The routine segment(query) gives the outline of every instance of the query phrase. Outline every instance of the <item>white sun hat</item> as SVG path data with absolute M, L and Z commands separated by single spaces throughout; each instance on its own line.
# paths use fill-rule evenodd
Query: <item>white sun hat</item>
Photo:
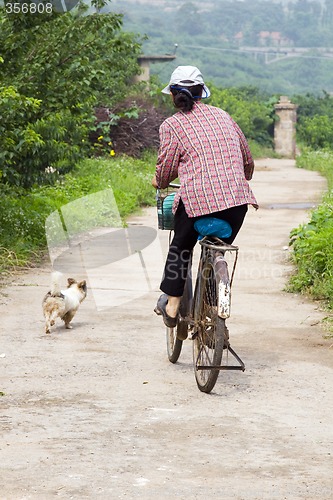
M 161 92 L 165 94 L 170 94 L 170 86 L 175 85 L 180 85 L 186 87 L 197 85 L 202 85 L 203 89 L 206 94 L 201 97 L 207 98 L 211 95 L 210 91 L 204 82 L 203 77 L 200 71 L 197 67 L 191 66 L 178 66 L 173 72 L 171 76 L 169 84 L 164 88 Z

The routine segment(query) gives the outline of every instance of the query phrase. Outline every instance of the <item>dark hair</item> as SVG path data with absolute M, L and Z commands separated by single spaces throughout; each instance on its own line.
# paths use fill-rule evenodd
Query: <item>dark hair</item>
M 196 99 L 200 99 L 202 95 L 203 87 L 202 85 L 196 85 L 188 87 L 183 87 L 178 85 L 169 86 L 174 99 L 174 104 L 176 108 L 184 112 L 192 110 L 194 103 Z

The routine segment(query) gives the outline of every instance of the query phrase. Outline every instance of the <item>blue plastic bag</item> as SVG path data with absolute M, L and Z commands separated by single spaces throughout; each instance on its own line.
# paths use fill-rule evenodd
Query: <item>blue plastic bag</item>
M 199 219 L 194 223 L 194 229 L 200 234 L 198 239 L 202 239 L 203 236 L 215 236 L 221 239 L 229 238 L 232 233 L 232 229 L 230 225 L 227 221 L 213 217 L 203 217 Z
M 173 230 L 174 228 L 174 215 L 172 211 L 172 209 L 174 201 L 175 193 L 171 193 L 164 199 L 162 205 L 158 210 L 159 224 L 159 229 Z
M 163 210 L 167 215 L 172 214 L 172 207 L 174 202 L 174 198 L 176 193 L 172 193 L 167 196 L 166 197 L 163 202 Z

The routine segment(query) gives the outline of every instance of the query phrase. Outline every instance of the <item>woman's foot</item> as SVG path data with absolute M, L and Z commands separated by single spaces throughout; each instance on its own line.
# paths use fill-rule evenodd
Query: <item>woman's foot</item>
M 166 326 L 170 328 L 175 328 L 177 324 L 178 314 L 178 310 L 180 301 L 180 297 L 178 303 L 178 307 L 176 307 L 176 301 L 172 300 L 173 299 L 178 299 L 173 297 L 169 297 L 165 294 L 162 294 L 158 300 L 157 304 L 154 311 L 157 315 L 163 315 L 163 320 Z M 171 301 L 169 302 L 170 298 Z
M 168 297 L 166 308 L 166 311 L 169 316 L 173 318 L 177 317 L 179 309 L 181 297 L 177 297 L 169 296 Z

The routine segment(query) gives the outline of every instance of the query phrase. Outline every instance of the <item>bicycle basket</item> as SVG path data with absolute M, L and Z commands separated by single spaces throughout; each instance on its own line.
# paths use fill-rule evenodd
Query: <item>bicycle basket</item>
M 157 202 L 158 224 L 158 228 L 164 230 L 174 230 L 174 215 L 172 212 L 172 208 L 174 200 L 175 193 L 164 194 L 159 193 L 157 197 Z

